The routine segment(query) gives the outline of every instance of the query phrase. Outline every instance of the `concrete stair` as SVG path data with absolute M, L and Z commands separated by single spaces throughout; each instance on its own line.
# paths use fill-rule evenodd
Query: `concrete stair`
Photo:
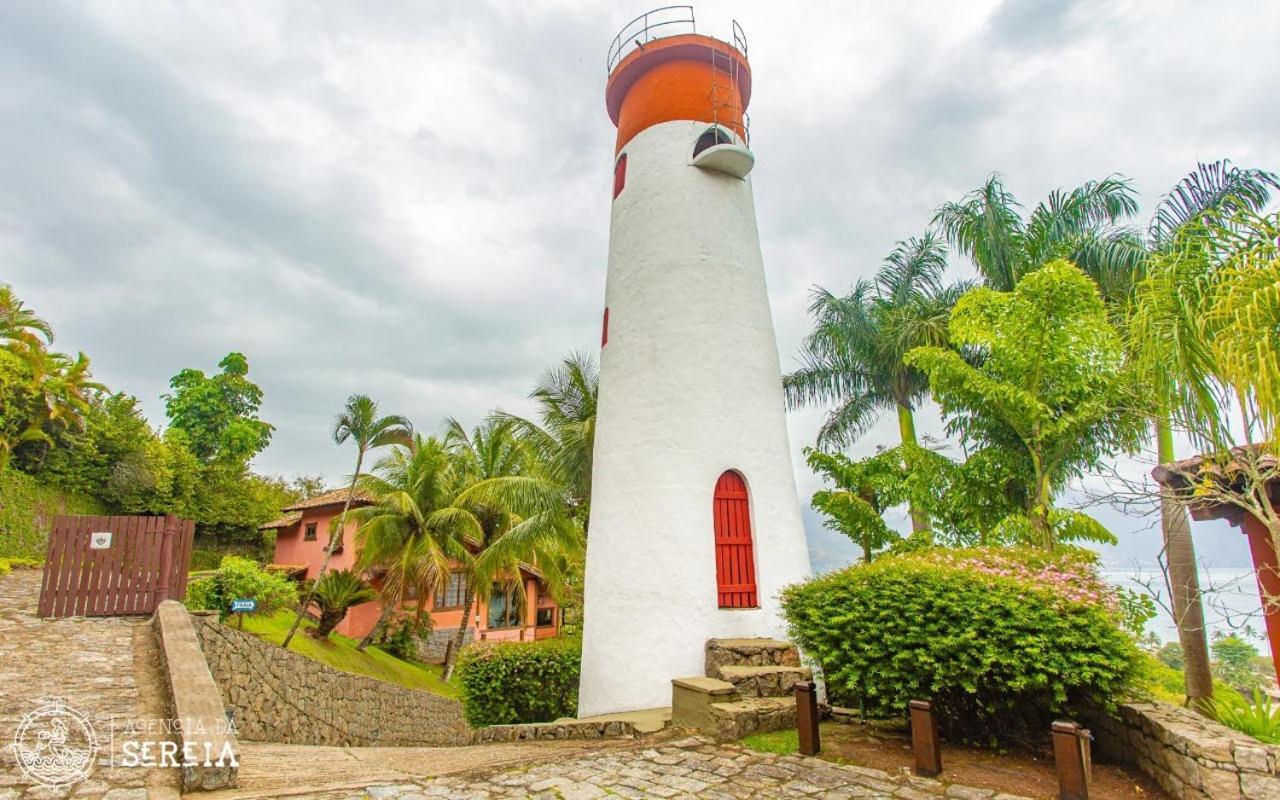
M 676 725 L 698 729 L 723 741 L 739 739 L 750 734 L 793 728 L 796 723 L 796 704 L 793 686 L 798 681 L 812 679 L 811 670 L 800 665 L 799 653 L 791 643 L 772 639 L 755 638 L 751 639 L 711 639 L 706 644 L 705 676 L 673 679 L 672 723 Z

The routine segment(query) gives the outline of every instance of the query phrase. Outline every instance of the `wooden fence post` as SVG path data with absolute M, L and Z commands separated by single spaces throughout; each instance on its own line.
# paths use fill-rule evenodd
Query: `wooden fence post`
M 934 777 L 942 773 L 942 766 L 938 720 L 929 702 L 912 699 L 909 703 L 909 712 L 915 773 L 920 776 Z
M 1076 723 L 1068 721 L 1054 721 L 1051 726 L 1055 764 L 1059 782 L 1059 800 L 1088 800 L 1091 774 L 1091 733 Z
M 165 519 L 161 535 L 161 547 L 154 606 L 158 608 L 159 604 L 169 598 L 169 582 L 173 567 L 173 546 L 178 518 L 173 515 L 169 515 Z
M 819 718 L 817 700 L 816 684 L 811 681 L 801 681 L 794 685 L 797 707 L 797 724 L 800 754 L 811 756 L 816 755 L 820 750 Z

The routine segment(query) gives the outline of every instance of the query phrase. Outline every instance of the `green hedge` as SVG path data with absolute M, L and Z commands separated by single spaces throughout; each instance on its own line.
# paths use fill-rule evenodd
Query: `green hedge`
M 794 641 L 821 663 L 834 701 L 863 708 L 870 716 L 903 716 L 910 699 L 931 699 L 949 736 L 990 743 L 999 738 L 1044 735 L 1053 716 L 1084 705 L 1106 707 L 1131 690 L 1139 678 L 1141 655 L 1131 635 L 1121 630 L 1122 603 L 1087 560 L 1077 555 L 1049 555 L 1042 551 L 996 550 L 931 550 L 880 559 L 786 588 L 782 601 Z
M 57 515 L 96 515 L 108 513 L 101 503 L 90 497 L 66 491 L 58 487 L 42 483 L 24 473 L 5 468 L 0 470 L 0 557 L 28 558 L 43 561 L 53 517 Z
M 502 724 L 546 722 L 576 714 L 581 658 L 581 640 L 566 638 L 557 638 L 531 643 L 479 643 L 466 648 L 460 656 L 459 674 L 465 717 L 473 727 Z

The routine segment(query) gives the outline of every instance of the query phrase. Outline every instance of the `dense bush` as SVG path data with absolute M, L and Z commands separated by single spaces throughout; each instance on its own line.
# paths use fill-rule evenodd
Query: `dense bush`
M 933 550 L 883 558 L 786 588 L 782 601 L 794 641 L 821 663 L 834 700 L 862 708 L 872 716 L 902 715 L 911 699 L 931 699 L 949 736 L 978 741 L 1045 731 L 1053 715 L 1083 704 L 1107 706 L 1137 683 L 1142 656 L 1131 635 L 1120 628 L 1125 603 L 1098 576 L 1085 555 L 1007 549 Z
M 184 603 L 191 610 L 216 610 L 223 620 L 231 613 L 231 601 L 238 599 L 253 599 L 258 601 L 254 615 L 269 616 L 282 608 L 298 602 L 297 585 L 282 575 L 266 571 L 257 563 L 248 559 L 232 556 L 223 558 L 216 575 L 194 580 L 189 583 Z
M 545 722 L 576 714 L 582 643 L 578 639 L 558 638 L 532 643 L 480 643 L 467 648 L 461 655 L 459 670 L 465 716 L 473 727 L 502 724 Z
M 106 513 L 104 507 L 91 497 L 62 489 L 11 469 L 0 468 L 0 557 L 32 558 L 43 561 L 53 517 L 57 515 L 74 515 L 81 514 L 96 515 Z

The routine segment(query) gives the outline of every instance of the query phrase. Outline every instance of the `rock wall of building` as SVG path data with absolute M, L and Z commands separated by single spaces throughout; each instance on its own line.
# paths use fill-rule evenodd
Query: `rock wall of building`
M 1101 716 L 1087 721 L 1095 737 L 1094 748 L 1097 757 L 1132 765 L 1153 778 L 1170 796 L 1179 800 L 1275 800 L 1280 797 L 1280 747 L 1264 744 L 1247 735 L 1228 728 L 1187 709 L 1162 703 L 1120 705 L 1117 716 Z
M 228 712 L 233 714 L 237 735 L 244 740 L 297 744 L 364 746 L 378 745 L 415 746 L 468 744 L 473 736 L 463 717 L 461 704 L 456 700 L 337 670 L 219 623 L 215 616 L 192 615 L 197 635 Z

